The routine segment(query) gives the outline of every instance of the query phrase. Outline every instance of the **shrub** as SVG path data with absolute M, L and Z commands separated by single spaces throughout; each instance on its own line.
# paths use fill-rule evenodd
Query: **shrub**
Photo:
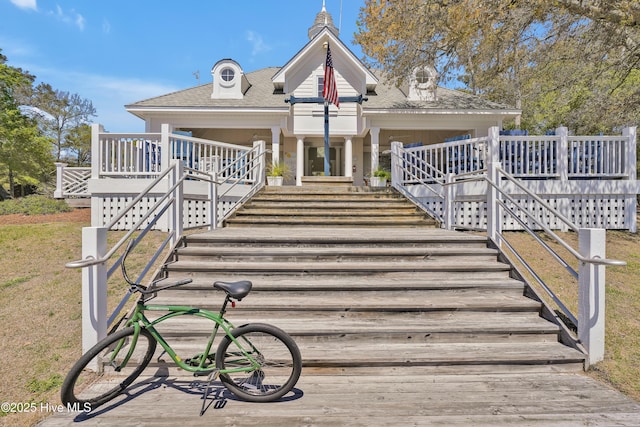
M 16 214 L 31 215 L 51 214 L 63 212 L 68 212 L 72 210 L 64 200 L 57 200 L 41 195 L 32 195 L 21 198 L 7 200 L 0 202 L 0 215 Z

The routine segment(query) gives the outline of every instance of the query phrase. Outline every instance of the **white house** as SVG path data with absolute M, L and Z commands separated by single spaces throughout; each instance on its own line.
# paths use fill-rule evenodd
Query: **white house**
M 308 32 L 308 42 L 282 67 L 245 72 L 240 64 L 232 59 L 222 59 L 216 62 L 211 71 L 213 82 L 127 105 L 127 110 L 145 121 L 146 132 L 159 132 L 162 124 L 169 124 L 171 131 L 185 131 L 198 138 L 250 146 L 256 140 L 265 140 L 274 160 L 284 161 L 295 174 L 287 183 L 301 185 L 303 177 L 323 174 L 324 144 L 324 106 L 319 103 L 286 103 L 292 97 L 299 98 L 322 97 L 327 44 L 331 49 L 339 96 L 344 97 L 363 95 L 367 100 L 361 103 L 342 102 L 339 109 L 331 104 L 329 112 L 331 175 L 352 178 L 354 185 L 363 185 L 367 176 L 382 163 L 388 169 L 388 159 L 380 156 L 390 151 L 390 141 L 430 144 L 461 135 L 476 137 L 486 136 L 488 128 L 502 125 L 503 121 L 519 114 L 518 110 L 484 100 L 465 93 L 436 86 L 436 73 L 431 67 L 417 67 L 405 88 L 390 85 L 382 80 L 379 74 L 368 69 L 340 39 L 332 18 L 323 6 Z
M 346 99 L 337 107 L 329 105 L 329 173 L 340 184 L 365 185 L 378 166 L 393 172 L 392 186 L 449 227 L 484 229 L 487 225 L 487 196 L 493 187 L 473 175 L 489 175 L 492 165 L 499 165 L 505 173 L 493 182 L 513 182 L 505 191 L 530 210 L 532 193 L 580 227 L 636 230 L 638 185 L 636 166 L 636 127 L 625 128 L 619 136 L 571 136 L 564 127 L 549 136 L 499 135 L 503 122 L 517 116 L 521 112 L 465 93 L 437 86 L 434 68 L 422 65 L 416 68 L 405 87 L 394 87 L 368 68 L 341 42 L 331 16 L 323 6 L 308 32 L 308 42 L 282 67 L 268 68 L 246 73 L 234 59 L 220 59 L 212 67 L 212 82 L 127 105 L 127 110 L 145 121 L 145 134 L 116 134 L 102 131 L 94 124 L 92 138 L 92 168 L 68 168 L 59 163 L 56 197 L 91 197 L 94 226 L 116 221 L 118 228 L 131 228 L 135 216 L 120 218 L 116 214 L 177 160 L 194 173 L 207 175 L 210 182 L 219 182 L 220 188 L 215 190 L 191 178 L 185 184 L 185 226 L 215 225 L 264 185 L 264 166 L 270 160 L 286 163 L 292 173 L 285 185 L 303 185 L 325 174 L 325 106 L 321 99 L 327 50 L 330 46 L 339 96 Z M 544 209 L 536 212 L 537 221 L 564 230 L 564 221 L 553 222 Z M 150 209 L 160 192 L 158 187 L 139 211 L 138 216 Z M 502 222 L 505 229 L 521 229 L 522 223 L 505 217 Z

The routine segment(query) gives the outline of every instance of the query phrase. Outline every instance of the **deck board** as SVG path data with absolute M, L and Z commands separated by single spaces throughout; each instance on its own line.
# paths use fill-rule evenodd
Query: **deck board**
M 424 373 L 413 369 L 395 369 L 389 372 L 382 370 L 377 374 L 318 375 L 311 370 L 304 371 L 294 393 L 279 402 L 258 404 L 239 401 L 215 383 L 209 398 L 209 405 L 204 415 L 200 416 L 202 381 L 187 377 L 146 377 L 135 385 L 132 393 L 98 409 L 95 417 L 68 413 L 57 414 L 40 423 L 40 427 L 58 427 L 71 425 L 75 419 L 85 426 L 111 426 L 134 425 L 173 426 L 177 425 L 206 426 L 367 426 L 443 425 L 452 426 L 612 426 L 637 426 L 640 419 L 640 404 L 580 373 L 552 374 L 544 372 L 488 374 L 466 373 L 444 375 Z

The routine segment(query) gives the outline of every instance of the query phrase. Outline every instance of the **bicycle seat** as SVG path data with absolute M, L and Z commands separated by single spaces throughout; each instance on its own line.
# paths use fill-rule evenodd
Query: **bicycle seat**
M 247 280 L 240 280 L 242 281 L 231 282 L 227 282 L 217 281 L 213 283 L 214 288 L 225 291 L 229 296 L 239 301 L 249 294 L 251 290 L 252 286 L 252 282 Z

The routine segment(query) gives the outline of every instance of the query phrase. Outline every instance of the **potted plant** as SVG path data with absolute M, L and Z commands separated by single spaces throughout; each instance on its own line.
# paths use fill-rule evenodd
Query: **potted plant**
M 387 181 L 391 179 L 391 175 L 390 172 L 379 168 L 373 172 L 370 183 L 372 187 L 386 187 Z
M 268 185 L 273 186 L 282 186 L 284 178 L 288 175 L 289 171 L 288 166 L 284 163 L 276 162 L 272 162 L 267 169 L 267 181 Z

